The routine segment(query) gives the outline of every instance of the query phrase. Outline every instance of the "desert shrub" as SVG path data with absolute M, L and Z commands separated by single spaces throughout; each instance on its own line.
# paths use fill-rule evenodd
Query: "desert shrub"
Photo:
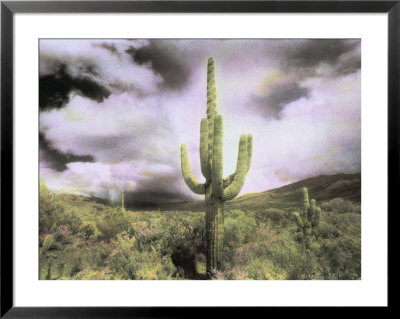
M 224 271 L 217 271 L 216 275 L 216 279 L 221 280 L 243 280 L 248 279 L 247 275 L 244 268 L 241 266 L 236 266 L 234 267 L 225 269 Z
M 39 234 L 48 233 L 53 231 L 56 225 L 56 216 L 63 213 L 63 207 L 57 203 L 55 194 L 53 194 L 45 184 L 41 183 L 39 187 Z
M 55 257 L 51 252 L 50 254 L 50 250 L 53 249 L 54 243 L 54 239 L 53 235 L 49 234 L 47 235 L 46 235 L 43 241 L 42 247 L 39 251 L 39 279 L 44 279 L 48 280 L 51 279 L 52 273 L 52 264 Z
M 337 213 L 361 213 L 361 208 L 360 204 L 356 203 L 340 198 L 336 198 L 326 202 L 322 203 L 320 207 L 321 207 L 321 209 L 328 212 Z
M 286 279 L 286 273 L 281 271 L 280 269 L 276 269 L 275 265 L 270 261 L 264 258 L 258 258 L 249 262 L 246 267 L 245 270 L 248 279 L 259 280 L 282 280 Z
M 128 214 L 116 206 L 112 208 L 107 208 L 103 211 L 102 216 L 97 222 L 97 226 L 103 238 L 109 243 L 112 239 L 116 237 L 116 235 L 124 231 L 128 232 L 131 227 L 131 222 Z
M 317 244 L 313 243 L 311 249 L 307 249 L 302 245 L 295 242 L 285 242 L 281 245 L 275 245 L 269 248 L 267 252 L 268 259 L 273 260 L 274 264 L 286 273 L 286 279 L 293 280 L 302 280 L 317 279 L 319 278 L 318 261 L 314 252 L 317 248 Z
M 345 234 L 353 236 L 357 238 L 361 236 L 361 218 L 360 214 L 354 213 L 345 213 L 343 214 L 326 214 L 323 217 L 323 221 L 330 225 L 335 227 L 339 230 L 341 234 Z
M 111 242 L 115 247 L 110 256 L 110 264 L 113 270 L 121 275 L 122 279 L 140 279 L 144 280 L 159 279 L 161 280 L 172 279 L 176 271 L 176 270 L 169 255 L 162 256 L 153 246 L 151 251 L 140 251 L 136 249 L 136 241 L 135 237 L 130 238 L 128 233 L 124 232 L 119 234 L 116 239 Z
M 90 267 L 86 267 L 75 275 L 73 279 L 82 280 L 118 280 L 122 278 L 117 274 L 117 275 L 114 274 L 110 268 L 106 267 L 101 268 L 100 270 L 96 270 Z
M 151 225 L 149 222 L 143 221 L 138 222 L 131 223 L 132 230 L 132 234 L 136 241 L 137 246 L 139 250 L 149 250 L 152 243 L 156 242 L 156 241 L 162 237 L 162 229 L 156 226 Z
M 143 252 L 134 256 L 137 262 L 140 266 L 137 270 L 135 275 L 136 279 L 143 280 L 164 280 L 173 279 L 176 269 L 172 261 L 170 256 L 160 256 L 155 249 L 151 252 Z
M 162 220 L 160 226 L 163 231 L 163 240 L 165 243 L 165 245 L 172 249 L 185 247 L 189 245 L 192 247 L 200 247 L 203 245 L 204 225 L 204 214 L 200 217 L 195 219 L 197 221 L 194 223 L 186 217 L 180 212 L 175 212 L 166 214 L 165 219 Z
M 72 233 L 67 225 L 63 225 L 59 226 L 54 234 L 54 237 L 55 241 L 65 244 L 71 243 L 72 241 L 72 236 L 71 238 Z
M 225 216 L 224 227 L 224 241 L 228 242 L 232 241 L 239 245 L 250 242 L 250 241 L 254 240 L 255 236 L 256 222 L 254 218 L 250 216 L 245 215 L 242 211 L 238 210 L 233 210 L 226 212 Z
M 44 239 L 42 246 L 42 252 L 44 253 L 48 251 L 52 246 L 54 242 L 54 238 L 53 235 L 49 234 Z
M 257 212 L 256 211 L 255 217 L 258 222 L 266 223 L 270 222 L 275 225 L 283 226 L 287 226 L 291 221 L 290 220 L 290 213 L 289 213 L 284 210 L 277 208 L 266 208 L 265 210 L 261 210 Z
M 334 240 L 326 240 L 321 243 L 320 256 L 320 261 L 321 271 L 325 279 L 348 280 L 361 279 L 361 238 L 357 238 L 346 236 L 342 236 L 341 238 Z
M 45 183 L 41 183 L 39 189 L 39 234 L 47 233 L 55 231 L 57 227 L 67 225 L 74 235 L 78 230 L 80 223 L 81 225 L 81 220 L 75 210 L 68 206 L 68 204 L 58 199 L 58 196 L 50 191 Z
M 341 236 L 341 233 L 337 226 L 325 222 L 321 222 L 319 226 L 316 228 L 315 233 L 317 234 L 315 234 L 318 239 L 333 239 L 337 238 Z
M 63 280 L 70 280 L 71 278 L 72 265 L 69 263 L 65 264 L 62 264 L 60 268 L 61 268 L 59 272 L 59 278 L 56 279 Z
M 83 264 L 82 259 L 79 255 L 79 257 L 73 259 L 71 262 L 72 265 L 70 275 L 72 277 L 76 276 L 75 275 L 83 270 Z
M 70 207 L 69 207 L 64 203 L 60 203 L 58 204 L 61 208 L 55 215 L 55 222 L 56 226 L 61 226 L 65 225 L 68 226 L 72 233 L 75 234 L 79 231 L 79 226 L 81 225 L 82 221 L 75 210 Z
M 181 276 L 190 279 L 200 278 L 197 269 L 197 261 L 201 262 L 204 261 L 205 248 L 204 227 L 204 213 L 191 213 L 187 212 L 183 213 L 179 212 L 167 212 L 160 221 L 159 227 L 163 230 L 162 237 L 158 242 L 154 244 L 154 247 L 164 255 L 169 255 Z
M 108 244 L 103 242 L 99 242 L 96 246 L 92 248 L 93 250 L 93 256 L 91 260 L 91 264 L 96 265 L 100 267 L 103 267 L 107 265 L 107 263 L 108 259 L 114 248 L 113 244 Z
M 85 221 L 80 225 L 79 230 L 80 232 L 86 240 L 88 240 L 97 236 L 98 234 L 98 230 L 96 226 L 96 223 L 92 221 Z

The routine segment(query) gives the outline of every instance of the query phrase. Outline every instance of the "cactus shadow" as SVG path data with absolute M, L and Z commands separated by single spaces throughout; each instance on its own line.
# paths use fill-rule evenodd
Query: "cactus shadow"
M 188 247 L 181 247 L 176 249 L 175 249 L 172 255 L 172 260 L 174 264 L 183 274 L 184 278 L 190 280 L 205 280 L 209 279 L 207 275 L 197 271 L 196 262 L 199 255 L 202 255 L 202 252 L 199 252 L 196 248 Z

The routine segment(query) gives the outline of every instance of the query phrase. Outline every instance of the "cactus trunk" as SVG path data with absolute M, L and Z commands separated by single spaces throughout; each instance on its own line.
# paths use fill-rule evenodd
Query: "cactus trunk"
M 192 173 L 190 167 L 186 145 L 181 145 L 181 167 L 184 180 L 187 185 L 195 194 L 205 194 L 205 212 L 206 256 L 207 272 L 209 276 L 213 276 L 217 270 L 223 270 L 223 247 L 224 225 L 224 201 L 230 200 L 236 197 L 239 193 L 244 183 L 245 178 L 249 169 L 252 151 L 252 135 L 243 135 L 240 137 L 238 158 L 236 172 L 230 175 L 226 178 L 223 178 L 223 123 L 222 116 L 217 114 L 216 101 L 215 68 L 214 63 L 214 59 L 208 59 L 207 76 L 207 118 L 201 119 L 200 132 L 200 156 L 201 170 L 203 175 L 206 180 L 205 183 L 198 182 Z
M 214 276 L 215 270 L 221 270 L 223 267 L 222 255 L 223 241 L 223 216 L 224 212 L 223 201 L 218 198 L 213 198 L 211 192 L 211 185 L 206 193 L 205 204 L 205 214 L 206 222 L 205 220 L 207 254 L 206 259 L 206 265 L 207 273 Z

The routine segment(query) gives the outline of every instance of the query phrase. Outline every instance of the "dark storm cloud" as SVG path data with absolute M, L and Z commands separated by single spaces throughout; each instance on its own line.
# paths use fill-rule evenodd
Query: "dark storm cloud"
M 66 164 L 72 162 L 94 162 L 94 158 L 89 155 L 81 156 L 70 153 L 64 153 L 57 149 L 52 146 L 50 142 L 46 138 L 44 132 L 39 132 L 39 145 L 41 156 L 48 166 L 53 169 L 57 171 L 61 172 L 67 169 Z
M 348 74 L 357 71 L 361 66 L 361 57 L 359 52 L 355 52 L 360 44 L 360 40 L 327 39 L 321 39 L 317 40 L 314 39 L 310 40 L 302 40 L 298 43 L 291 46 L 287 47 L 284 53 L 285 58 L 282 63 L 288 69 L 301 69 L 308 75 L 313 75 L 317 67 L 322 63 L 326 63 L 333 66 L 335 76 Z
M 61 108 L 69 102 L 69 95 L 71 92 L 75 92 L 83 96 L 99 102 L 101 102 L 110 95 L 110 91 L 88 77 L 84 76 L 80 78 L 73 77 L 66 72 L 66 64 L 60 64 L 54 74 L 40 76 L 39 81 L 39 110 L 46 110 L 56 108 Z M 96 75 L 95 67 L 89 64 L 80 68 L 80 72 Z
M 252 104 L 261 115 L 267 118 L 272 118 L 279 119 L 284 106 L 299 99 L 303 97 L 308 97 L 309 93 L 309 89 L 301 86 L 295 82 L 290 82 L 288 83 L 279 83 L 271 86 L 271 87 L 265 95 L 261 95 L 253 96 L 252 100 Z
M 95 44 L 92 46 L 97 47 L 98 47 L 106 50 L 114 54 L 118 54 L 118 50 L 114 44 L 113 43 L 103 42 L 105 43 Z
M 132 192 L 127 192 L 125 195 L 125 200 L 126 206 L 131 207 L 139 206 L 137 205 L 146 203 L 150 205 L 152 204 L 167 203 L 177 202 L 190 201 L 194 199 L 190 197 L 181 192 L 174 192 L 167 189 L 158 190 L 150 189 L 145 190 L 140 190 Z
M 176 171 L 153 176 L 140 182 L 135 190 L 127 193 L 126 196 L 126 201 L 127 205 L 131 204 L 133 205 L 138 202 L 157 203 L 178 202 L 194 200 L 179 188 L 182 182 L 182 175 L 180 171 L 176 170 Z
M 160 40 L 150 40 L 149 45 L 138 48 L 130 47 L 125 52 L 131 56 L 134 62 L 140 65 L 151 63 L 152 70 L 161 75 L 164 80 L 162 86 L 171 90 L 178 90 L 185 87 L 190 77 L 190 69 L 182 61 L 182 55 L 177 53 L 176 49 L 167 42 Z
M 337 67 L 335 71 L 335 75 L 337 76 L 350 74 L 355 72 L 361 68 L 361 56 L 359 55 L 352 55 L 354 56 L 347 57 L 342 63 L 337 65 Z
M 85 136 L 79 137 L 79 144 L 81 148 L 88 150 L 89 153 L 96 153 L 99 159 L 111 161 L 116 162 L 139 157 L 141 153 L 141 149 L 144 148 L 143 143 L 149 138 L 144 135 L 138 137 L 133 134 L 129 135 L 128 134 L 124 135 L 120 135 L 110 136 Z

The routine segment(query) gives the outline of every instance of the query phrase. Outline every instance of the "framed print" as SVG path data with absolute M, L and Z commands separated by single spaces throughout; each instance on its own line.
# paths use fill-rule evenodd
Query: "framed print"
M 348 306 L 389 308 L 389 216 L 398 209 L 394 197 L 399 184 L 399 1 L 128 1 L 24 2 L 4 1 L 1 5 L 1 75 L 1 317 L 188 317 L 193 310 L 200 312 L 269 311 L 275 307 Z

